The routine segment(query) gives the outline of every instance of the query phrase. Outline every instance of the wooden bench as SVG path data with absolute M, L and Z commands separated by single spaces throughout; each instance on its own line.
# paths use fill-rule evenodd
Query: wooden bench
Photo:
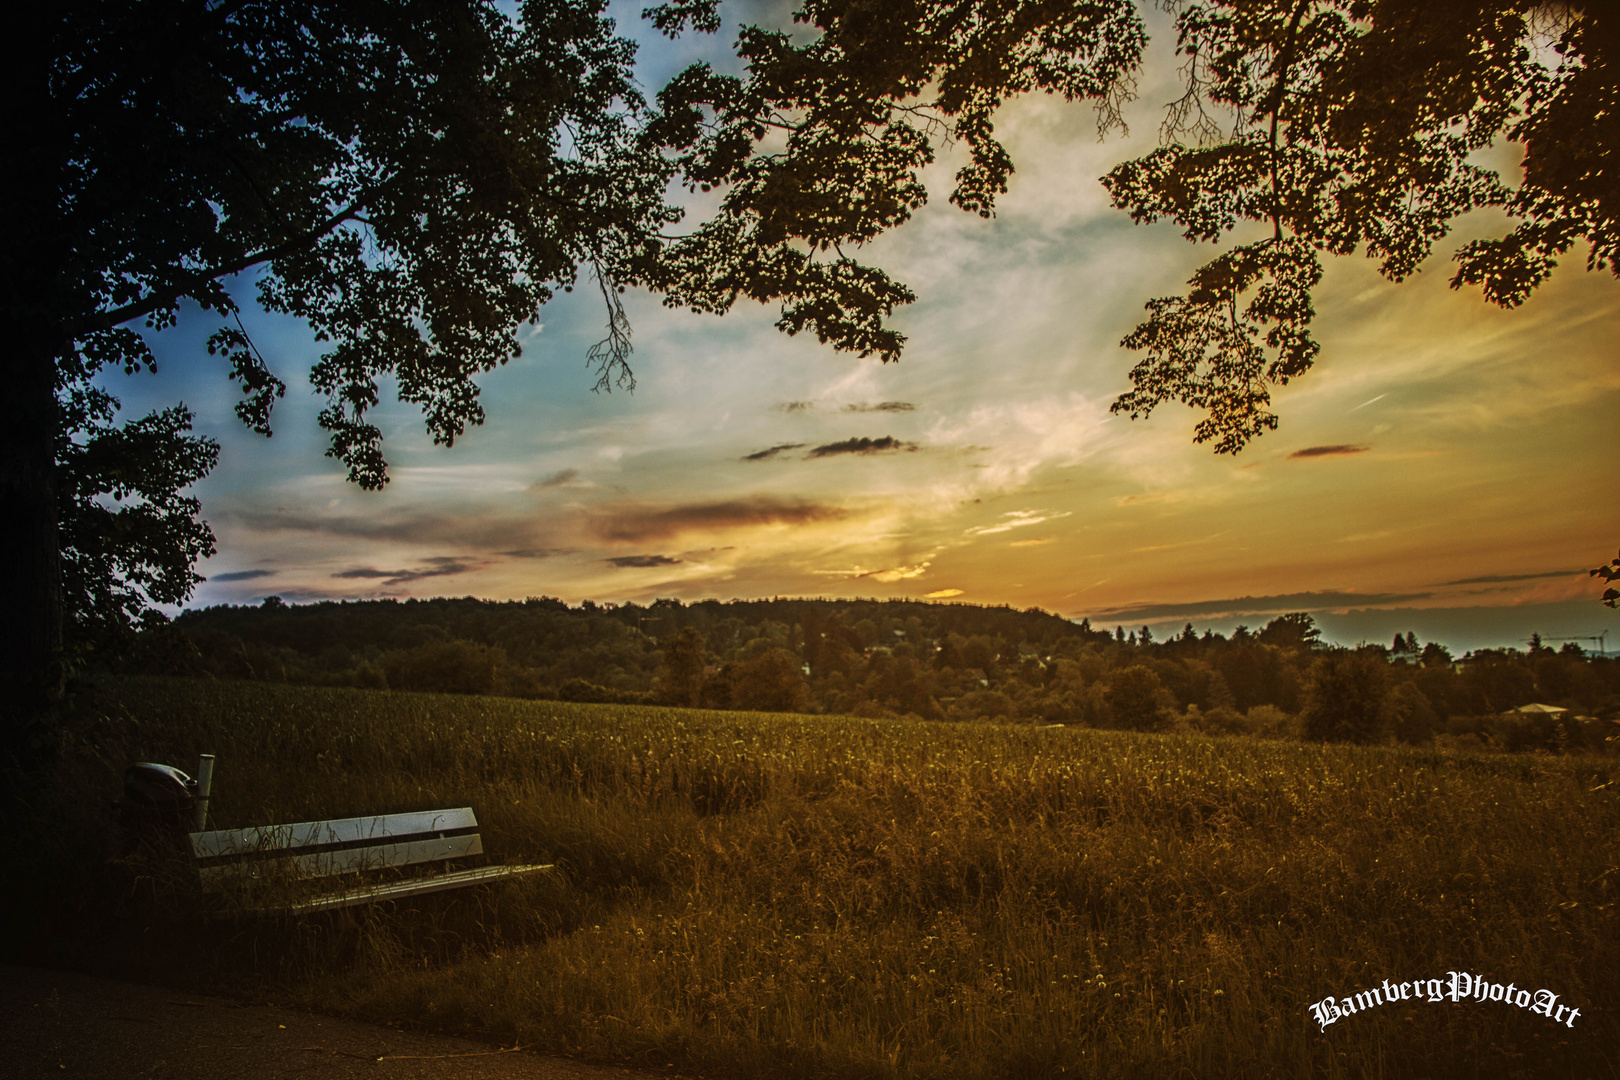
M 274 825 L 246 829 L 191 832 L 189 838 L 204 891 L 224 894 L 233 901 L 219 916 L 304 914 L 462 887 L 501 878 L 552 871 L 552 864 L 486 866 L 389 881 L 354 882 L 337 890 L 309 896 L 306 881 L 472 857 L 483 853 L 476 816 L 470 807 L 452 809 Z

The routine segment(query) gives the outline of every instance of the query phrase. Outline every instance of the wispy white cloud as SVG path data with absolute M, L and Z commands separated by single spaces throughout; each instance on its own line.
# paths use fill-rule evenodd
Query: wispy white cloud
M 960 415 L 941 417 L 929 430 L 926 441 L 932 446 L 970 448 L 984 467 L 968 477 L 944 484 L 942 494 L 956 498 L 970 490 L 1011 491 L 1022 487 L 1044 469 L 1076 466 L 1102 450 L 1104 427 L 1109 421 L 1105 405 L 1076 392 L 1059 398 L 977 405 Z
M 966 530 L 967 535 L 988 535 L 1010 531 L 1017 528 L 1031 526 L 1071 516 L 1072 511 L 1057 513 L 1042 511 L 1009 511 L 1002 515 L 1003 520 L 991 525 L 971 527 Z

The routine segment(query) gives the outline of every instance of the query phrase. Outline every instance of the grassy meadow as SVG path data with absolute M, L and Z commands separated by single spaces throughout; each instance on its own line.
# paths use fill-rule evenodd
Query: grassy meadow
M 1614 757 L 1506 756 L 1005 725 L 931 723 L 152 679 L 121 685 L 64 757 L 50 791 L 30 798 L 27 858 L 58 890 L 35 908 L 24 957 L 73 964 L 91 953 L 134 974 L 575 1055 L 718 1077 L 1471 1077 L 1620 1075 L 1620 765 Z M 472 804 L 494 860 L 557 862 L 563 874 L 291 921 L 198 925 L 183 864 L 128 847 L 108 806 L 128 761 L 153 760 L 192 769 L 201 750 L 218 754 L 212 820 L 221 827 Z M 1553 993 L 1582 1012 L 1571 1027 L 1500 1002 L 1384 1004 L 1320 1029 L 1308 1010 L 1319 999 L 1457 971 Z

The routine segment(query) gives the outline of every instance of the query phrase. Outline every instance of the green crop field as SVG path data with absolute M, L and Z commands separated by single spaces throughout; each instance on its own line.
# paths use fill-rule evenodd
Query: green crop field
M 153 679 L 116 687 L 104 717 L 64 756 L 50 805 L 36 803 L 37 859 L 52 865 L 61 890 L 40 918 L 35 954 L 72 956 L 76 913 L 99 911 L 133 941 L 122 962 L 165 977 L 376 1019 L 481 1035 L 538 1049 L 716 1076 L 854 1077 L 1607 1076 L 1620 1072 L 1620 765 L 1612 758 L 1489 755 L 1041 728 L 596 705 Z M 228 826 L 472 804 L 494 859 L 557 862 L 564 874 L 273 925 L 194 925 L 184 877 L 128 853 L 106 807 L 129 760 L 192 766 L 201 750 L 218 754 L 213 821 Z M 1428 999 L 1455 972 L 1558 996 L 1560 1020 L 1507 1001 Z M 1421 985 L 1403 1001 L 1344 1003 L 1387 983 Z M 1310 1008 L 1331 995 L 1345 1014 L 1324 1029 Z

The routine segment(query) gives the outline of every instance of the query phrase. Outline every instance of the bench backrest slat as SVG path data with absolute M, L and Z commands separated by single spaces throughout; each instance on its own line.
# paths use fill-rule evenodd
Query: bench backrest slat
M 376 841 L 478 827 L 476 817 L 470 806 L 457 809 L 283 824 L 239 830 L 221 830 L 189 834 L 193 852 L 198 859 L 235 856 L 249 856 L 269 852 L 291 851 L 310 846 Z
M 409 865 L 424 862 L 448 860 L 483 854 L 479 834 L 470 834 L 322 851 L 312 854 L 232 861 L 198 867 L 202 887 L 209 892 L 258 880 L 279 880 L 322 877 L 348 872 Z

